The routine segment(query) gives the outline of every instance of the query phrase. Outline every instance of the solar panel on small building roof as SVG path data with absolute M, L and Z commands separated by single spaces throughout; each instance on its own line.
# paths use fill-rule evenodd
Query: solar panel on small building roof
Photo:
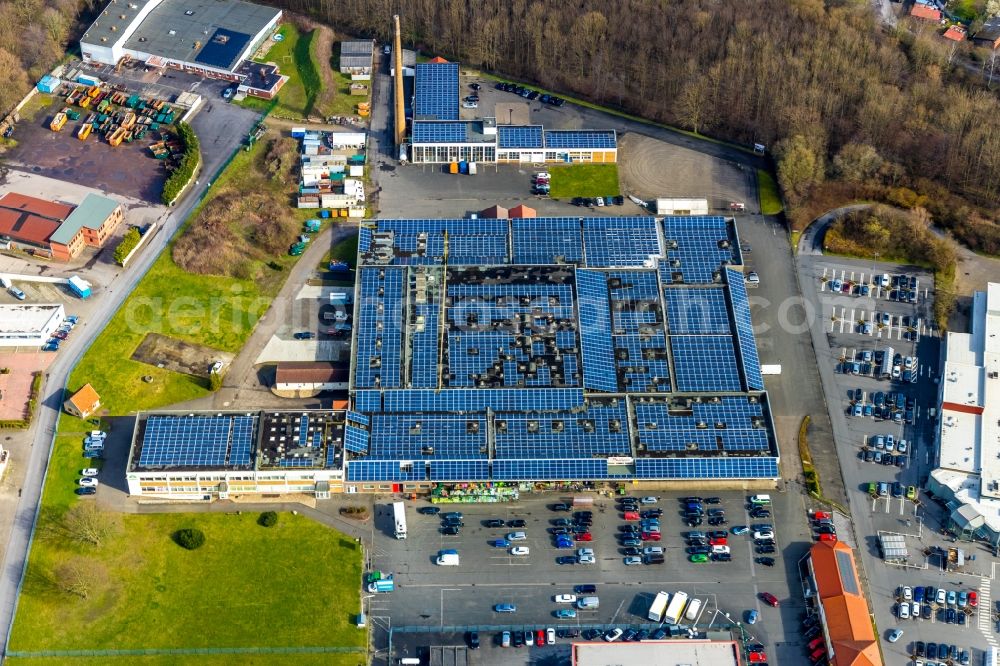
M 544 142 L 546 148 L 559 149 L 613 149 L 617 148 L 616 134 L 614 130 L 550 130 L 544 132 Z
M 423 121 L 417 120 L 412 123 L 411 140 L 413 144 L 434 143 L 463 143 L 467 141 L 468 131 L 467 123 L 460 121 Z
M 415 66 L 415 90 L 414 119 L 459 120 L 459 72 L 458 63 L 422 63 Z
M 234 66 L 236 60 L 251 39 L 251 35 L 219 28 L 202 48 L 195 58 L 196 62 L 212 67 L 229 70 Z
M 497 127 L 498 137 L 498 147 L 501 149 L 518 149 L 543 148 L 543 129 L 542 125 L 514 126 L 501 125 Z

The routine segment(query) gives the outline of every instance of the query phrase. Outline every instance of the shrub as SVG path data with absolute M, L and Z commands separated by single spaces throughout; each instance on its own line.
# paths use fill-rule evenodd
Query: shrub
M 209 387 L 211 391 L 215 392 L 221 389 L 223 384 L 223 379 L 220 373 L 216 372 L 211 372 L 209 375 Z
M 261 513 L 258 519 L 258 524 L 265 527 L 271 527 L 275 525 L 278 520 L 278 516 L 276 512 L 272 511 L 268 511 Z
M 174 202 L 194 175 L 200 163 L 200 148 L 199 141 L 192 128 L 187 123 L 177 122 L 178 137 L 184 146 L 184 153 L 177 167 L 165 182 L 161 198 L 164 204 L 170 205 Z
M 122 240 L 115 249 L 113 257 L 115 262 L 120 265 L 124 265 L 124 261 L 132 251 L 138 244 L 141 238 L 139 231 L 133 227 L 125 234 Z
M 203 532 L 195 528 L 185 528 L 174 533 L 173 538 L 176 543 L 187 550 L 194 550 L 201 547 L 205 542 L 205 536 Z

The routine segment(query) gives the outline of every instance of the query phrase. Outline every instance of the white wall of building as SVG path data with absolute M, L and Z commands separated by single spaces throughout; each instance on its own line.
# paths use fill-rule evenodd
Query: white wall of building
M 45 344 L 66 317 L 63 304 L 36 305 L 32 304 L 0 304 L 0 346 L 30 346 L 39 347 Z

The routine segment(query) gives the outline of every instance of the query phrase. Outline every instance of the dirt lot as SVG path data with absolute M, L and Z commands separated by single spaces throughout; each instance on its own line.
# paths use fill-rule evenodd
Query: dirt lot
M 746 201 L 749 209 L 750 203 L 747 190 L 748 174 L 753 175 L 734 164 L 700 153 L 635 133 L 627 132 L 619 138 L 619 171 L 623 189 L 629 193 L 648 200 L 660 197 L 708 197 L 710 208 L 727 209 L 730 201 Z
M 234 355 L 205 346 L 193 344 L 155 333 L 148 333 L 132 355 L 132 359 L 153 366 L 198 377 L 208 377 L 210 367 L 217 361 L 222 361 L 227 364 L 231 362 Z
M 163 182 L 167 174 L 161 162 L 152 157 L 147 148 L 153 141 L 151 132 L 142 140 L 113 147 L 97 135 L 92 135 L 83 142 L 74 135 L 87 114 L 83 113 L 79 122 L 69 121 L 60 133 L 49 130 L 49 123 L 56 112 L 66 104 L 62 97 L 55 99 L 51 105 L 37 112 L 33 119 L 18 123 L 13 137 L 18 145 L 6 154 L 9 166 L 27 171 L 150 202 L 159 202 Z
M 0 356 L 0 367 L 10 368 L 11 372 L 7 374 L 0 374 L 0 391 L 2 395 L 0 402 L 0 420 L 17 420 L 25 416 L 32 378 L 32 373 L 36 371 L 44 372 L 55 357 L 55 354 L 44 352 L 15 353 L 11 351 L 1 351 Z

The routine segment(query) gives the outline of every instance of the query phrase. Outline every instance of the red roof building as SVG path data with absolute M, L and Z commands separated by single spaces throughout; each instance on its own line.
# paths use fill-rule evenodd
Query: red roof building
M 509 209 L 509 218 L 535 218 L 537 214 L 536 210 L 521 204 Z
M 948 27 L 948 29 L 941 35 L 946 39 L 952 40 L 958 42 L 965 41 L 967 32 L 963 26 L 956 24 Z
M 910 11 L 910 15 L 918 19 L 940 22 L 942 15 L 939 10 L 928 5 L 917 3 L 915 3 Z
M 810 551 L 808 568 L 822 611 L 821 615 L 830 643 L 825 647 L 832 656 L 830 663 L 836 666 L 884 666 L 870 616 L 868 605 L 863 593 L 857 572 L 852 550 L 846 543 L 838 541 L 821 541 L 813 545 Z
M 73 210 L 72 206 L 66 205 L 16 193 L 8 193 L 0 197 L 0 237 L 10 241 L 47 250 L 49 238 L 58 229 L 62 222 Z
M 480 210 L 479 217 L 487 219 L 508 219 L 509 213 L 507 208 L 497 205 L 491 207 L 481 211 Z
M 434 64 L 445 64 L 449 62 L 445 59 L 439 56 L 436 56 L 428 61 L 429 63 Z

